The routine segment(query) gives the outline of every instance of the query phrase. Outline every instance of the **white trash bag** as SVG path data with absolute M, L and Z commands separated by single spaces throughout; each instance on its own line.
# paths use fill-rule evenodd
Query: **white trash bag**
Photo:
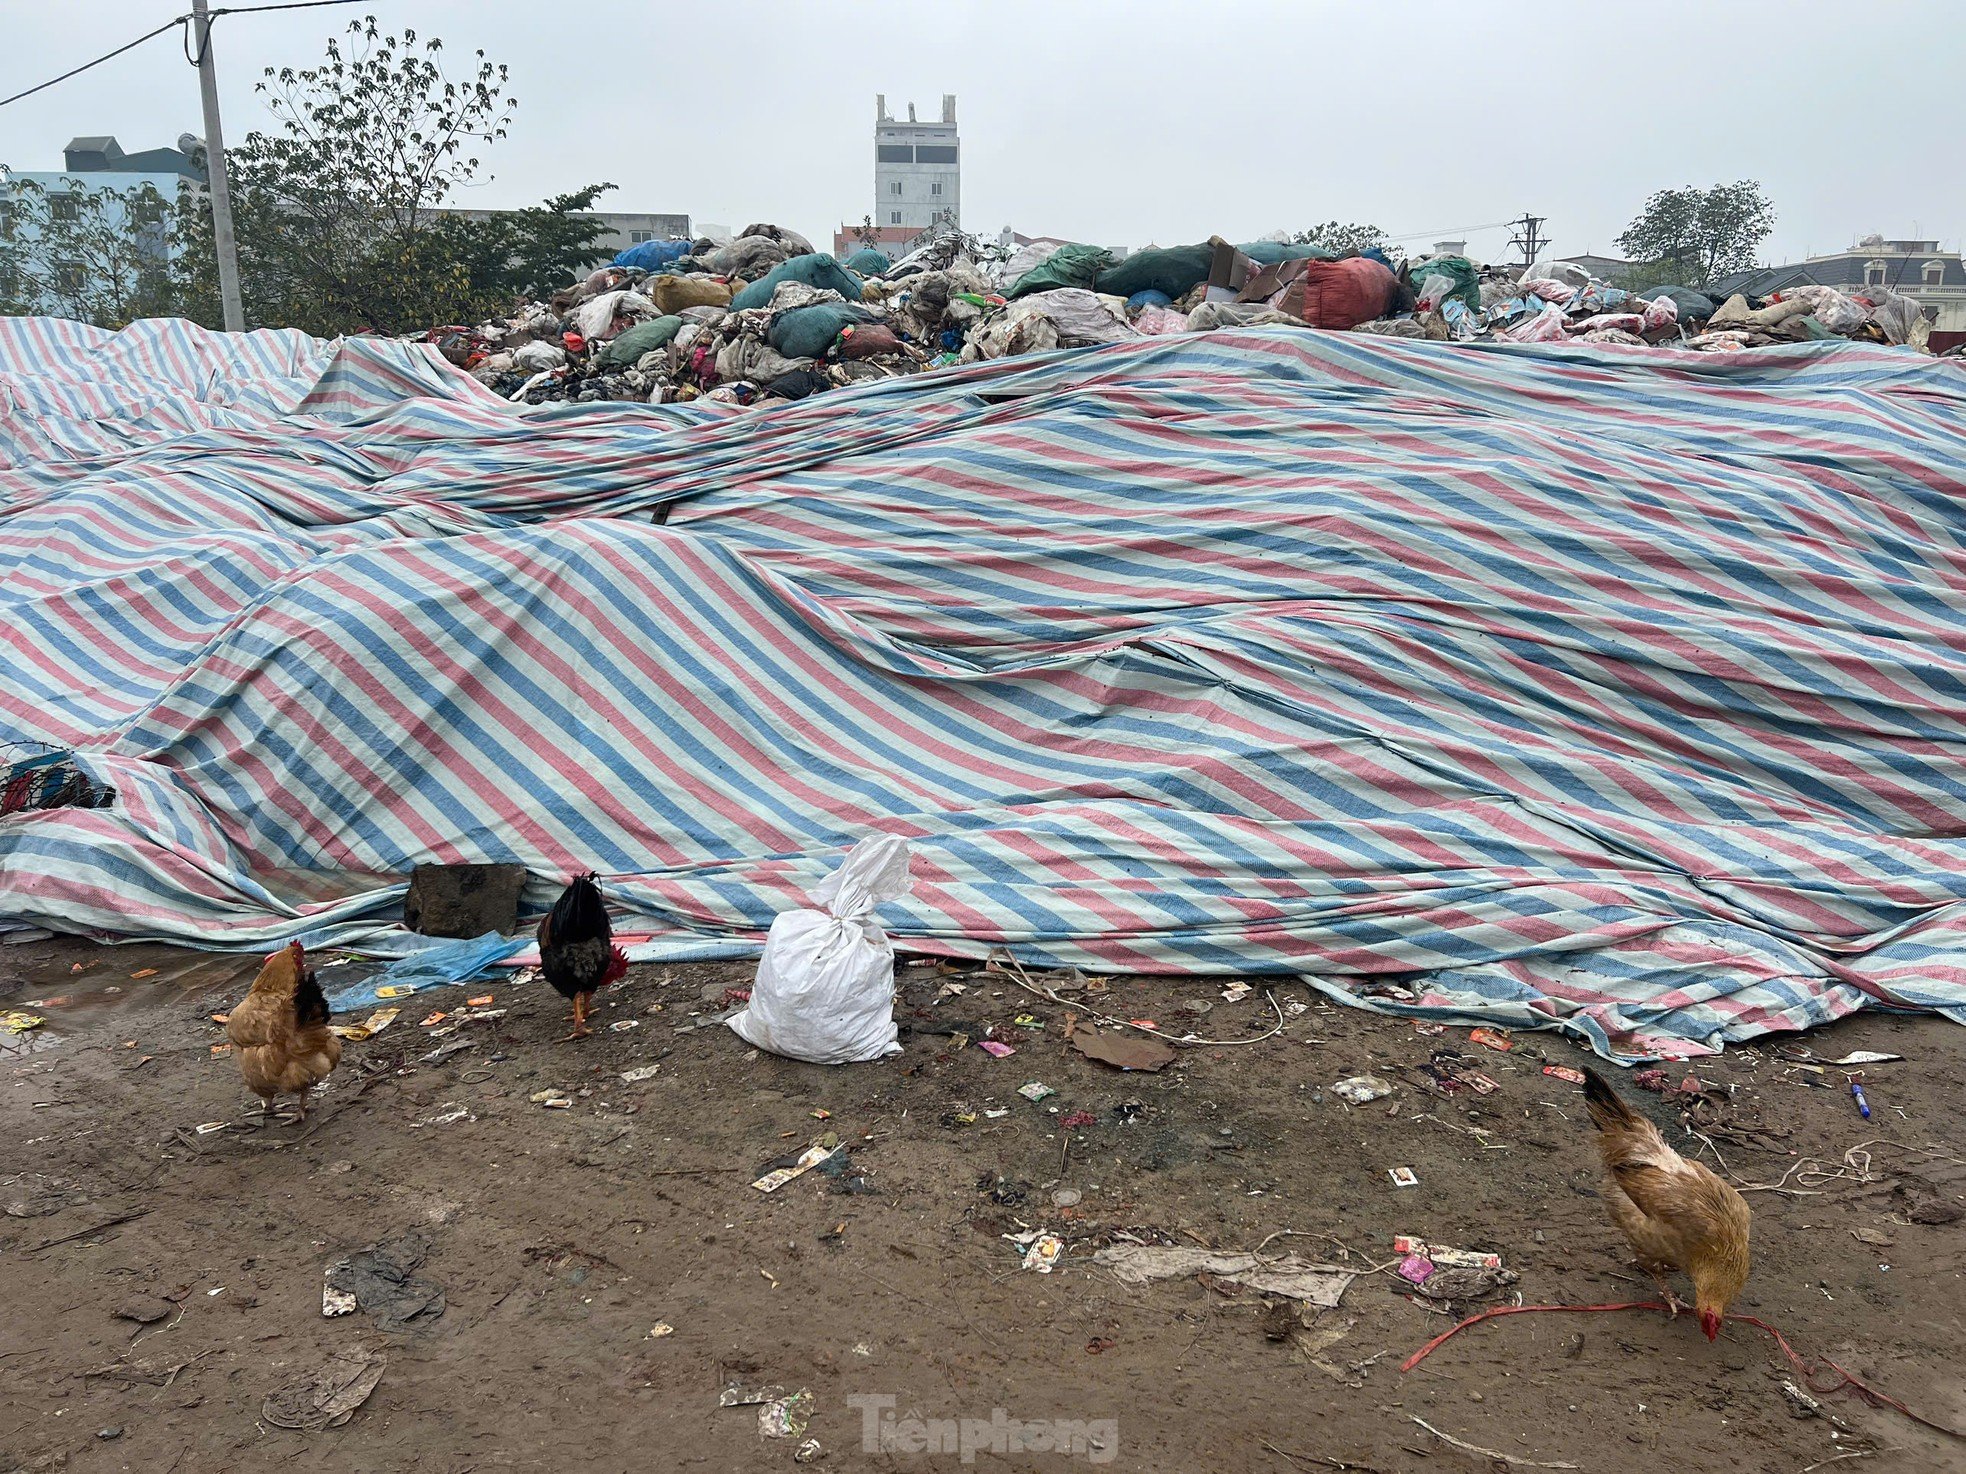
M 878 903 L 899 898 L 911 889 L 909 844 L 900 836 L 880 834 L 860 840 L 842 864 L 813 890 L 813 898 L 827 910 L 798 909 L 779 914 L 770 929 L 747 1008 L 726 1021 L 739 1036 L 755 1046 L 796 1060 L 832 1064 L 866 1061 L 901 1052 L 893 1017 L 894 965 L 891 942 L 871 914 Z

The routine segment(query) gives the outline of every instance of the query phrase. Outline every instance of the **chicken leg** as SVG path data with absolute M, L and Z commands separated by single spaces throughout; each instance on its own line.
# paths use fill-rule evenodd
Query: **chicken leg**
M 574 1018 L 574 1029 L 567 1037 L 568 1041 L 589 1037 L 591 1032 L 587 1025 L 588 1007 L 592 994 L 583 993 L 575 995 L 573 1000 Z

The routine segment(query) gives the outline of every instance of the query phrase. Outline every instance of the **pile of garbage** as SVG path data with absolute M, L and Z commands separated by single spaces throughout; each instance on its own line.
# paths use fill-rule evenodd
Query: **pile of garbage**
M 951 231 L 897 261 L 870 247 L 839 261 L 783 226 L 755 223 L 730 242 L 653 241 L 634 246 L 583 280 L 500 321 L 433 329 L 422 338 L 496 392 L 516 402 L 619 400 L 668 404 L 700 399 L 742 407 L 784 403 L 837 387 L 1018 354 L 1236 327 L 1283 324 L 1443 341 L 1579 342 L 1719 351 L 1835 337 L 1924 348 L 1930 328 L 1911 300 L 1882 290 L 1858 296 L 1811 284 L 1764 299 L 1735 295 L 1723 302 L 1675 285 L 1630 293 L 1562 260 L 1523 266 L 1480 265 L 1459 254 L 1398 261 L 1373 248 L 1339 257 L 1315 246 L 1271 240 L 1235 245 L 1222 240 L 1118 255 L 1098 246 L 1050 240 L 1011 249 Z

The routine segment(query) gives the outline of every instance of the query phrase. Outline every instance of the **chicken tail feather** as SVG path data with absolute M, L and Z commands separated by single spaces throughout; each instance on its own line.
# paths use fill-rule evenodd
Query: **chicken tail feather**
M 1588 1066 L 1581 1070 L 1585 1078 L 1584 1089 L 1587 1107 L 1595 1125 L 1601 1131 L 1632 1127 L 1639 1123 L 1639 1119 L 1606 1079 Z

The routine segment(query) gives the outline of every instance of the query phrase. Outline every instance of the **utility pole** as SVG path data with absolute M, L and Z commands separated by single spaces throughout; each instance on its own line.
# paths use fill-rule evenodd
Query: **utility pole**
M 1540 234 L 1540 228 L 1546 221 L 1548 217 L 1539 217 L 1526 213 L 1520 220 L 1509 222 L 1518 228 L 1517 234 L 1511 238 L 1511 245 L 1521 250 L 1524 268 L 1534 263 L 1540 250 L 1549 244 L 1548 238 Z
M 192 0 L 192 25 L 202 102 L 209 188 L 212 202 L 215 246 L 219 276 L 224 329 L 230 332 L 243 332 L 244 325 L 234 233 L 214 61 L 212 53 L 208 0 Z

